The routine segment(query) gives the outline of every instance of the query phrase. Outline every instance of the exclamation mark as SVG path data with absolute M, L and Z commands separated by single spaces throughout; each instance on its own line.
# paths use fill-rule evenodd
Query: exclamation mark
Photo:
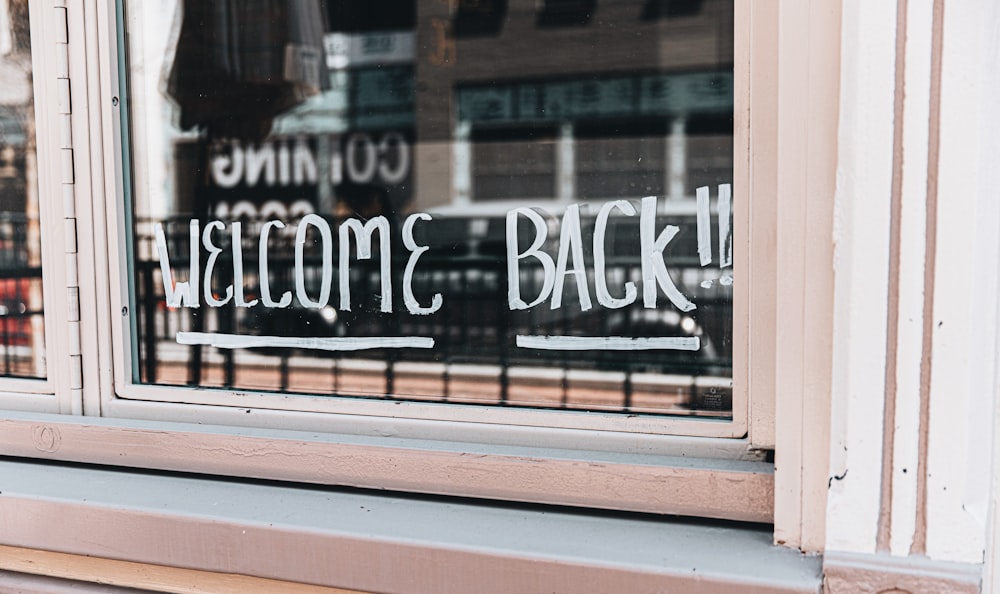
M 718 279 L 721 285 L 727 286 L 732 284 L 734 278 L 726 269 L 732 267 L 733 257 L 732 232 L 731 220 L 732 216 L 732 195 L 731 184 L 719 184 L 718 189 L 717 209 L 718 222 L 719 269 L 723 272 Z M 709 186 L 704 186 L 696 189 L 697 229 L 698 251 L 700 263 L 703 267 L 712 263 L 710 195 Z M 702 288 L 711 288 L 715 280 L 706 280 L 701 283 Z
M 731 206 L 732 192 L 730 184 L 720 184 L 718 188 L 718 224 L 719 234 L 720 270 L 724 270 L 719 282 L 723 285 L 731 285 L 733 281 L 732 275 L 724 269 L 732 267 L 733 255 L 731 218 Z
M 696 189 L 697 229 L 698 252 L 701 266 L 706 266 L 712 263 L 711 232 L 710 201 L 709 186 L 703 186 Z

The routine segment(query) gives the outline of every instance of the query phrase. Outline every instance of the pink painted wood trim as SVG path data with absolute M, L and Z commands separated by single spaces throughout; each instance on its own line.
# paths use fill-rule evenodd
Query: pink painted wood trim
M 177 425 L 156 429 L 145 426 L 111 426 L 102 423 L 49 417 L 43 422 L 21 419 L 0 419 L 0 452 L 8 456 L 28 457 L 108 465 L 433 494 L 761 522 L 773 521 L 774 478 L 767 464 L 720 461 L 682 461 L 680 465 L 660 457 L 623 457 L 621 462 L 594 459 L 581 451 L 578 456 L 545 456 L 545 450 L 537 450 L 537 455 L 521 455 L 462 450 L 460 444 L 451 449 L 422 449 L 418 440 L 412 446 L 382 445 L 301 439 L 239 435 L 238 430 L 222 433 L 184 429 Z

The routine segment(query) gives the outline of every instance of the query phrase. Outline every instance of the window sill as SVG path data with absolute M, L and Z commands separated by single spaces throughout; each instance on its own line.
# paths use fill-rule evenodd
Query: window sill
M 601 438 L 588 431 L 567 434 L 562 430 L 544 430 L 544 438 L 533 446 L 392 436 L 281 430 L 265 427 L 233 427 L 172 422 L 62 416 L 7 411 L 0 418 L 0 452 L 8 456 L 171 471 L 441 495 L 770 523 L 773 518 L 774 484 L 773 465 L 764 461 L 718 458 L 712 455 L 736 454 L 745 442 L 682 437 L 670 447 L 644 448 L 636 441 L 620 443 L 618 451 L 602 451 L 593 444 Z M 256 411 L 252 418 L 278 425 L 275 411 Z
M 663 517 L 587 513 L 564 509 L 486 504 L 322 488 L 175 475 L 7 459 L 0 462 L 0 545 L 164 566 L 378 592 L 523 592 L 538 591 L 819 592 L 821 559 L 771 545 L 771 527 L 675 520 Z

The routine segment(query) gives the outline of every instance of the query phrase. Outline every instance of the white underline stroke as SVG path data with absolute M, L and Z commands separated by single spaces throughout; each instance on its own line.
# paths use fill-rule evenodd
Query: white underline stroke
M 291 337 L 269 336 L 252 336 L 228 334 L 189 332 L 177 332 L 176 342 L 183 345 L 204 345 L 227 349 L 266 347 L 289 348 L 301 348 L 331 351 L 351 351 L 388 348 L 433 348 L 435 339 L 428 337 Z
M 549 336 L 517 335 L 516 340 L 517 347 L 550 350 L 673 350 L 696 351 L 700 349 L 700 337 L 652 337 L 648 338 L 612 337 Z

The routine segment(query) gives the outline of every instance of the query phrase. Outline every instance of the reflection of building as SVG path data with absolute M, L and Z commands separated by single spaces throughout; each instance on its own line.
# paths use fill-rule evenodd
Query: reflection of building
M 460 2 L 452 18 L 456 39 L 441 35 L 441 22 L 449 15 L 436 3 L 422 3 L 417 35 L 435 42 L 418 45 L 424 51 L 419 62 L 417 104 L 418 169 L 450 170 L 451 188 L 439 186 L 448 176 L 417 176 L 420 206 L 520 198 L 561 200 L 598 199 L 652 195 L 691 196 L 695 186 L 731 182 L 732 46 L 731 1 L 699 3 L 687 14 L 656 19 L 655 3 L 529 2 Z M 436 141 L 455 138 L 451 156 Z
M 24 1 L 0 2 L 0 374 L 20 376 L 45 376 L 43 307 L 41 280 L 41 237 L 39 225 L 39 206 L 33 100 L 31 47 L 28 23 L 28 3 Z
M 32 87 L 30 45 L 27 35 L 27 4 L 15 2 L 8 5 L 5 1 L 0 20 L 0 121 L 0 211 L 25 216 L 30 208 L 37 217 L 37 187 L 33 165 L 28 167 L 28 155 L 34 151 L 32 100 Z
M 360 2 L 330 2 L 325 48 L 332 88 L 279 118 L 271 134 L 277 139 L 307 135 L 317 161 L 318 181 L 311 189 L 319 212 L 331 211 L 337 196 L 356 192 L 359 185 L 383 187 L 393 205 L 414 210 L 503 199 L 562 201 L 665 195 L 675 199 L 693 196 L 694 187 L 732 182 L 732 3 L 727 0 L 700 2 L 615 2 L 595 6 L 593 2 L 465 1 L 456 3 L 403 1 L 373 5 Z

